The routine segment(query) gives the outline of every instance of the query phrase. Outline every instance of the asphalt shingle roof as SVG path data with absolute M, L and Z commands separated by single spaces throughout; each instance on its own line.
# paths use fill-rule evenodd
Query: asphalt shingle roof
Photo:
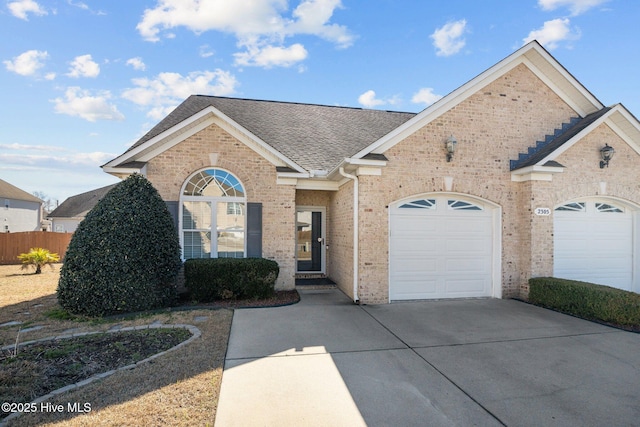
M 42 203 L 42 200 L 31 194 L 5 181 L 0 179 L 0 198 L 18 200 L 31 202 Z
M 117 184 L 115 184 L 104 187 L 77 195 L 68 198 L 47 216 L 51 218 L 70 218 L 85 217 L 88 212 Z
M 517 162 L 514 169 L 517 169 L 529 166 L 533 166 L 545 158 L 570 140 L 580 132 L 600 118 L 612 108 L 606 107 L 600 110 L 586 116 L 580 120 L 574 125 L 552 140 L 541 149 L 525 159 Z
M 197 95 L 192 95 L 132 146 L 130 150 L 135 148 L 209 106 L 212 106 L 290 159 L 307 170 L 330 170 L 337 166 L 344 158 L 352 156 L 413 117 L 416 113 L 395 112 L 355 108 L 232 98 Z

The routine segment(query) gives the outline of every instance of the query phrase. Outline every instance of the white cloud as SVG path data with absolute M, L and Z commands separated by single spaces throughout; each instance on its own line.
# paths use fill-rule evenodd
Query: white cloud
M 70 116 L 79 117 L 91 122 L 99 120 L 106 120 L 117 121 L 124 120 L 124 115 L 120 113 L 115 105 L 109 103 L 111 96 L 110 91 L 102 91 L 93 96 L 88 90 L 83 90 L 78 87 L 70 87 L 66 90 L 64 98 L 57 98 L 51 101 L 55 104 L 54 109 L 56 113 L 65 114 Z
M 466 31 L 467 20 L 463 19 L 453 22 L 449 22 L 442 27 L 435 30 L 433 34 L 429 37 L 433 39 L 433 44 L 436 49 L 436 56 L 450 56 L 459 52 L 465 45 L 466 41 L 463 37 Z
M 432 88 L 421 88 L 412 98 L 412 103 L 420 103 L 430 105 L 442 98 L 442 96 L 434 93 Z
M 200 46 L 199 51 L 199 53 L 200 57 L 205 58 L 211 57 L 211 56 L 215 55 L 215 51 L 210 48 L 210 46 L 205 44 L 205 45 Z
M 567 18 L 562 19 L 558 18 L 550 21 L 546 21 L 540 29 L 531 31 L 527 37 L 523 39 L 523 44 L 526 44 L 534 40 L 536 40 L 548 49 L 552 50 L 558 47 L 560 42 L 567 40 L 574 40 L 580 37 L 580 33 L 578 31 L 572 32 L 570 28 L 570 20 Z
M 92 56 L 88 54 L 76 57 L 72 62 L 69 72 L 67 76 L 75 78 L 84 77 L 89 77 L 93 78 L 98 76 L 100 72 L 100 68 L 98 64 L 92 60 Z
M 328 24 L 335 10 L 342 7 L 341 0 L 306 0 L 301 2 L 292 14 L 297 20 L 289 23 L 286 29 L 286 33 L 290 35 L 299 34 L 309 34 L 318 36 L 334 43 L 339 47 L 346 48 L 352 45 L 354 38 L 345 26 L 334 24 Z
M 99 167 L 117 156 L 117 153 L 108 153 L 100 151 L 91 151 L 85 152 L 60 146 L 13 143 L 0 145 L 0 173 L 4 179 L 10 182 L 19 182 L 25 191 L 42 191 L 52 199 L 57 199 L 61 202 L 67 197 L 114 183 L 117 179 L 103 172 Z M 43 181 L 42 176 L 47 176 Z
M 358 98 L 358 102 L 362 105 L 368 108 L 372 108 L 376 106 L 382 105 L 387 103 L 387 101 L 379 99 L 376 99 L 376 94 L 374 90 L 369 90 L 362 94 Z
M 292 62 L 304 60 L 307 56 L 305 48 L 298 42 L 287 47 L 284 42 L 285 38 L 300 35 L 313 35 L 329 41 L 341 48 L 349 47 L 353 43 L 354 37 L 345 26 L 329 23 L 335 10 L 342 7 L 340 0 L 303 0 L 292 12 L 290 17 L 286 16 L 288 9 L 288 0 L 236 0 L 232 2 L 225 0 L 158 0 L 156 8 L 146 9 L 137 28 L 143 38 L 151 42 L 159 41 L 162 34 L 164 37 L 176 35 L 166 31 L 179 27 L 185 27 L 198 34 L 207 31 L 217 31 L 234 34 L 240 46 L 247 50 L 236 55 L 237 64 L 263 66 L 291 66 Z M 282 62 L 278 62 L 276 58 L 280 58 Z
M 54 156 L 43 154 L 16 154 L 0 153 L 0 162 L 3 165 L 0 170 L 20 170 L 24 171 L 25 167 L 29 167 L 40 170 L 54 168 L 69 172 L 69 166 L 83 166 L 93 168 L 97 168 L 118 156 L 116 154 L 97 151 L 89 153 L 73 153 L 64 155 Z
M 131 58 L 126 61 L 126 64 L 131 66 L 136 70 L 142 71 L 146 70 L 146 66 L 141 57 L 135 57 Z
M 573 16 L 575 16 L 585 12 L 592 8 L 608 2 L 610 0 L 538 0 L 538 3 L 541 8 L 546 11 L 551 11 L 561 7 L 567 7 L 570 11 Z
M 288 47 L 269 46 L 259 46 L 255 45 L 247 46 L 247 51 L 234 54 L 236 64 L 243 66 L 255 66 L 267 68 L 271 68 L 274 66 L 289 67 L 307 58 L 308 53 L 302 44 L 295 44 Z
M 47 15 L 47 11 L 40 6 L 36 1 L 32 0 L 19 0 L 17 1 L 9 2 L 7 5 L 13 16 L 24 20 L 28 20 L 27 13 L 32 13 L 35 15 L 40 16 Z
M 2 149 L 26 151 L 44 151 L 48 152 L 55 151 L 66 151 L 66 149 L 62 147 L 51 146 L 45 145 L 31 145 L 15 143 L 10 144 L 0 144 L 0 148 Z
M 67 0 L 67 3 L 71 6 L 76 7 L 82 10 L 87 11 L 94 15 L 102 16 L 107 15 L 107 13 L 101 10 L 92 10 L 90 6 L 83 2 L 82 1 L 74 2 L 71 0 Z
M 43 61 L 49 57 L 47 51 L 29 50 L 13 58 L 13 61 L 3 61 L 7 69 L 8 70 L 24 76 L 32 76 L 36 74 L 37 70 L 43 67 L 44 65 Z
M 80 1 L 75 3 L 71 0 L 66 1 L 69 5 L 77 7 L 83 10 L 88 10 L 90 9 L 88 5 L 87 4 Z
M 161 119 L 179 103 L 191 95 L 195 94 L 225 96 L 233 94 L 238 83 L 235 77 L 231 73 L 218 69 L 214 71 L 193 72 L 186 76 L 176 73 L 165 72 L 159 74 L 155 79 L 143 78 L 132 79 L 132 83 L 138 87 L 128 89 L 123 92 L 122 97 L 138 105 L 152 108 L 147 115 L 155 119 Z
M 10 154 L 0 154 L 0 159 L 8 164 L 28 166 L 46 166 L 50 167 L 54 165 L 67 168 L 71 165 L 76 166 L 87 166 L 98 167 L 113 159 L 116 155 L 111 153 L 99 152 L 90 152 L 88 153 L 73 153 L 65 155 L 53 156 L 44 154 L 40 155 Z
M 105 163 L 115 157 L 113 153 L 97 152 L 76 152 L 60 146 L 39 145 L 15 144 L 0 144 L 0 148 L 4 148 L 14 151 L 13 153 L 0 153 L 0 162 L 9 169 L 25 166 L 30 166 L 48 168 L 55 167 L 68 169 L 69 165 L 97 167 Z

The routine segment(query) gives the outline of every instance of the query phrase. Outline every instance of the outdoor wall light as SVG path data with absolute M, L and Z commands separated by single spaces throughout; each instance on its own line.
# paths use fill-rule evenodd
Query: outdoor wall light
M 601 148 L 600 151 L 601 159 L 600 164 L 600 168 L 608 167 L 609 162 L 615 153 L 615 151 L 613 147 L 608 146 L 608 144 L 605 144 L 605 147 Z
M 447 162 L 451 161 L 456 148 L 457 142 L 457 141 L 452 134 L 445 142 L 445 146 L 447 153 Z

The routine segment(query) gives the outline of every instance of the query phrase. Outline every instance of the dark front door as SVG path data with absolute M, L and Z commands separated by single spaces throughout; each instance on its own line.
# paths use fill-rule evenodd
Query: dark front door
M 324 240 L 322 211 L 301 210 L 296 213 L 297 243 L 297 270 L 300 272 L 322 272 L 322 261 Z

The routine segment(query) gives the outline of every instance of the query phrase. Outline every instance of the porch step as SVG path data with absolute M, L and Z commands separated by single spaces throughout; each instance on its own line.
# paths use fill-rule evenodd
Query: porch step
M 295 275 L 295 279 L 308 279 L 323 278 L 327 278 L 326 274 L 322 273 L 312 272 L 310 273 L 296 273 Z
M 336 288 L 336 283 L 329 278 L 324 274 L 296 274 L 295 279 L 295 285 L 308 289 L 312 287 L 315 289 L 322 288 Z

